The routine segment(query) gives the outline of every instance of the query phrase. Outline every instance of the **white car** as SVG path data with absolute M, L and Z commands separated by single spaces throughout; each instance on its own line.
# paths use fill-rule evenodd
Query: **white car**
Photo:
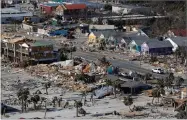
M 164 70 L 160 68 L 154 68 L 156 69 L 152 69 L 152 71 L 153 73 L 164 74 Z

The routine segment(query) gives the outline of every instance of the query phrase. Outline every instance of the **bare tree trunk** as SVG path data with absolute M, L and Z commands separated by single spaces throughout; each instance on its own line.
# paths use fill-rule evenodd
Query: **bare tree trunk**
M 116 87 L 114 87 L 114 96 L 116 99 Z
M 53 101 L 53 107 L 55 107 L 56 103 L 55 105 L 56 101 Z
M 152 103 L 153 105 L 154 99 L 154 98 L 153 96 Z
M 76 107 L 76 117 L 78 117 L 78 107 Z
M 58 106 L 61 107 L 61 101 L 59 99 L 58 104 Z
M 81 101 L 82 103 L 83 97 L 83 96 L 82 94 Z
M 131 113 L 132 111 L 132 110 L 129 105 L 129 109 Z
M 86 104 L 86 99 L 84 99 L 84 107 Z
M 25 107 L 25 111 L 26 113 L 27 104 L 27 100 L 25 100 L 24 109 Z
M 24 106 L 23 99 L 21 100 L 22 108 L 22 114 L 24 111 Z
M 48 95 L 48 88 L 46 86 L 46 95 Z
M 46 117 L 47 109 L 47 105 L 45 100 L 45 109 L 44 120 Z
M 34 102 L 33 104 L 35 105 L 33 106 L 36 111 L 36 103 Z

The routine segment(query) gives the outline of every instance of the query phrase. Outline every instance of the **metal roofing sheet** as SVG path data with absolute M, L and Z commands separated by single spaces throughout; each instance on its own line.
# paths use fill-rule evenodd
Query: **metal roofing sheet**
M 121 83 L 121 87 L 134 88 L 139 87 L 150 86 L 148 85 L 147 85 L 141 82 L 135 81 L 128 81 L 126 82 L 122 84 Z
M 173 38 L 169 38 L 178 45 L 181 46 L 187 46 L 187 37 L 171 37 Z
M 86 7 L 86 5 L 84 4 L 66 4 L 63 6 L 67 7 L 65 8 L 71 10 L 78 9 L 85 9 Z
M 150 41 L 146 42 L 149 48 L 162 48 L 169 47 L 173 47 L 171 43 L 168 41 L 158 41 L 160 40 L 156 41 L 152 41 L 148 40 Z
M 46 41 L 36 41 L 32 43 L 27 43 L 31 45 L 30 46 L 36 47 L 39 46 L 47 46 L 54 45 Z

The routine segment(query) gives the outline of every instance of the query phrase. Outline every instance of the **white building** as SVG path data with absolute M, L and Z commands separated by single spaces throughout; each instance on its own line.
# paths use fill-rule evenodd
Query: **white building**
M 22 11 L 19 10 L 15 8 L 2 8 L 1 11 L 1 22 L 2 24 L 11 23 L 13 19 L 14 20 L 18 20 L 21 21 L 25 18 L 23 17 L 32 17 L 33 15 L 33 13 L 32 12 Z
M 140 6 L 125 5 L 113 5 L 112 7 L 112 11 L 113 13 L 122 14 L 129 14 L 131 12 L 147 12 L 145 13 L 150 12 L 149 8 Z
M 3 2 L 9 4 L 13 4 L 26 3 L 30 3 L 30 0 L 2 0 Z

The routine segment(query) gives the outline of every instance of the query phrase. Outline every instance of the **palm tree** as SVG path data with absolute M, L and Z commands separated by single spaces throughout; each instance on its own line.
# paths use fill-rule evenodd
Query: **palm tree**
M 178 55 L 181 59 L 182 60 L 182 64 L 186 62 L 185 61 L 187 58 L 187 52 L 185 47 L 181 46 L 179 47 L 178 47 L 176 51 L 177 52 L 176 55 L 178 52 Z M 185 43 L 184 42 L 184 44 L 185 44 Z
M 64 106 L 64 108 L 68 107 L 69 106 L 69 102 L 67 100 Z
M 177 77 L 174 82 L 175 86 L 176 86 L 180 87 L 181 85 L 184 81 L 185 80 L 181 77 Z
M 46 99 L 45 97 L 41 97 L 40 101 L 42 102 L 40 103 L 42 106 L 43 101 L 44 103 Z
M 116 99 L 116 89 L 120 87 L 120 84 L 118 79 L 112 82 L 112 86 L 114 87 L 114 96 Z
M 168 78 L 172 81 L 174 81 L 174 77 L 175 78 L 173 73 L 169 73 L 169 74 Z
M 100 43 L 100 49 L 103 50 L 106 48 L 106 39 L 100 39 L 99 45 Z
M 130 107 L 133 103 L 133 100 L 131 96 L 126 96 L 128 97 L 124 97 L 124 99 L 123 103 L 127 106 L 129 106 L 129 108 L 132 113 L 132 111 Z
M 181 53 L 179 48 L 177 48 L 175 52 L 174 53 L 174 54 L 176 58 L 176 64 L 178 61 L 178 59 Z
M 61 107 L 62 98 L 61 96 L 58 100 L 58 106 Z
M 94 103 L 93 96 L 96 96 L 95 90 L 93 93 L 92 91 L 90 98 L 90 103 L 91 101 L 93 106 Z
M 20 89 L 17 94 L 17 95 L 19 99 L 20 101 L 21 99 L 22 107 L 22 113 L 25 109 L 26 112 L 27 102 L 28 96 L 30 93 L 28 88 L 24 89 Z
M 147 80 L 151 78 L 150 77 L 153 75 L 149 73 L 146 73 L 144 77 L 145 78 L 143 78 L 147 85 Z
M 155 99 L 157 96 L 158 100 L 159 103 L 159 97 L 160 97 L 165 94 L 165 92 L 163 88 L 157 88 L 153 90 L 152 93 L 153 98 L 152 101 L 152 105 L 154 101 L 154 97 Z
M 175 78 L 173 74 L 174 73 L 169 73 L 169 75 L 165 78 L 164 83 L 164 84 L 167 88 L 171 87 L 173 83 Z
M 111 79 L 105 79 L 105 85 L 107 85 L 107 93 L 110 85 L 111 86 L 112 86 L 112 82 Z M 103 88 L 103 85 L 102 86 Z
M 154 99 L 154 98 L 158 97 L 158 89 L 154 89 L 152 92 L 152 98 L 153 96 L 152 103 L 153 105 Z
M 119 79 L 118 79 L 114 81 L 113 81 L 110 79 L 106 79 L 105 82 L 108 87 L 111 86 L 113 86 L 114 90 L 113 88 L 114 92 L 114 95 L 116 99 L 116 89 L 120 87 Z
M 44 120 L 46 118 L 47 108 L 47 102 L 46 97 L 44 101 L 45 103 L 45 109 Z
M 105 79 L 105 83 L 108 87 L 112 85 L 112 83 L 111 79 Z
M 85 100 L 84 106 L 86 103 L 86 98 L 88 94 L 86 90 L 84 93 L 84 102 Z
M 86 99 L 87 93 L 88 92 L 84 91 L 83 90 L 82 95 L 81 102 L 84 96 L 84 105 L 86 105 Z
M 24 109 L 24 105 L 23 96 L 23 93 L 21 89 L 17 92 L 18 99 L 22 101 L 21 102 L 22 107 L 21 108 L 23 113 Z
M 53 105 L 54 108 L 56 105 L 56 101 L 58 101 L 58 98 L 55 96 L 52 101 Z
M 33 95 L 35 96 L 31 97 L 31 101 L 32 101 L 34 105 L 34 109 L 36 110 L 36 105 L 40 100 L 40 96 L 38 95 Z
M 76 117 L 78 117 L 78 108 L 81 108 L 82 106 L 82 102 L 81 101 L 77 101 L 75 100 L 74 106 L 76 109 Z
M 159 79 L 157 80 L 157 84 L 160 88 L 164 88 L 165 87 L 165 83 L 163 79 Z
M 52 83 L 48 82 L 44 84 L 45 89 L 46 91 L 46 95 L 48 95 L 48 88 L 50 88 L 51 84 Z

